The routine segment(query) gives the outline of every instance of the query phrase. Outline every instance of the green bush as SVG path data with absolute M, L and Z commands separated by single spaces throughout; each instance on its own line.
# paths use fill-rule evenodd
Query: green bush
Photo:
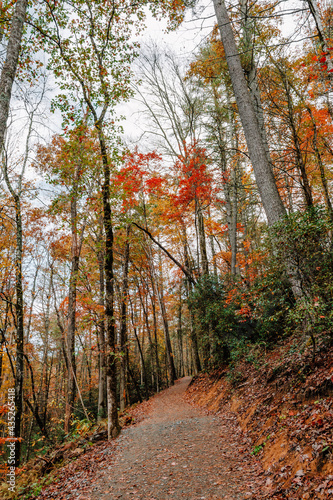
M 249 338 L 253 335 L 254 325 L 251 319 L 244 320 L 241 316 L 237 315 L 237 303 L 233 301 L 227 302 L 227 294 L 228 288 L 222 279 L 214 275 L 208 275 L 200 278 L 189 298 L 188 304 L 194 314 L 195 320 L 195 326 L 199 342 L 203 355 L 205 368 L 210 368 L 229 361 L 234 339 Z
M 301 329 L 306 337 L 310 337 L 315 348 L 317 334 L 324 332 L 333 332 L 333 248 L 332 244 L 333 224 L 326 210 L 320 206 L 289 215 L 280 222 L 267 230 L 261 246 L 262 256 L 258 276 L 251 282 L 243 277 L 223 279 L 214 275 L 201 276 L 187 302 L 194 316 L 196 330 L 204 368 L 208 369 L 226 362 L 234 362 L 241 357 L 245 358 L 250 344 L 265 345 L 265 348 L 296 329 Z M 296 300 L 293 294 L 289 272 L 291 267 L 298 275 L 303 295 Z M 248 360 L 258 365 L 257 359 Z
M 289 312 L 289 320 L 291 325 L 303 327 L 309 334 L 314 335 L 324 331 L 333 332 L 333 317 L 332 313 L 333 299 L 333 248 L 332 244 L 333 224 L 327 211 L 321 206 L 308 208 L 305 212 L 296 212 L 290 215 L 273 227 L 270 233 L 269 240 L 272 250 L 271 267 L 287 277 L 286 272 L 286 262 L 289 261 L 297 271 L 302 291 L 302 297 L 296 301 L 295 305 Z

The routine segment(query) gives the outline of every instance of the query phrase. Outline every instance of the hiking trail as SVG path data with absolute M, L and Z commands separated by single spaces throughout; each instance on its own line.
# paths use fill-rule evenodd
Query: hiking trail
M 148 412 L 143 420 L 137 424 L 123 429 L 121 435 L 114 441 L 102 447 L 103 461 L 96 459 L 86 466 L 90 471 L 90 478 L 84 482 L 80 468 L 68 478 L 67 491 L 62 490 L 62 496 L 42 494 L 39 498 L 55 498 L 89 500 L 114 500 L 118 499 L 149 500 L 185 499 L 190 500 L 232 500 L 259 499 L 264 491 L 264 481 L 260 464 L 250 454 L 250 444 L 242 434 L 236 418 L 232 413 L 215 416 L 194 407 L 184 400 L 184 394 L 191 378 L 186 377 L 176 381 L 175 385 L 161 392 L 151 399 Z

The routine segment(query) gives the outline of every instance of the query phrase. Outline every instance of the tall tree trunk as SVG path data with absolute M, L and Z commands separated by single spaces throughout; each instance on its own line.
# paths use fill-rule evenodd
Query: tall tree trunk
M 208 260 L 207 255 L 206 242 L 204 224 L 204 220 L 201 206 L 199 200 L 195 197 L 195 208 L 197 221 L 198 235 L 199 240 L 200 256 L 202 271 L 203 275 L 208 275 L 209 273 Z
M 155 381 L 156 379 L 156 391 L 159 392 L 159 375 L 157 367 L 158 367 L 158 357 L 156 357 L 155 343 L 152 339 L 151 330 L 149 322 L 148 309 L 148 298 L 147 296 L 148 292 L 146 289 L 146 296 L 145 294 L 146 305 L 140 289 L 140 285 L 138 283 L 138 293 L 144 318 L 145 320 L 146 328 L 148 335 L 149 344 L 151 360 L 152 370 L 151 369 L 152 377 L 152 387 L 155 387 Z
M 144 385 L 145 391 L 145 397 L 147 401 L 149 397 L 148 388 L 148 383 L 146 367 L 144 358 L 143 349 L 143 344 L 141 347 L 141 345 L 138 334 L 137 333 L 136 323 L 136 319 L 134 315 L 134 307 L 132 302 L 130 299 L 131 313 L 131 317 L 134 335 L 136 340 L 139 354 L 141 369 L 141 386 Z M 144 343 L 144 339 L 143 338 L 142 344 Z
M 154 349 L 157 375 L 156 378 L 156 391 L 159 392 L 161 387 L 161 372 L 159 359 L 158 352 L 158 348 L 157 327 L 156 306 L 155 305 L 156 301 L 154 288 L 153 287 L 151 299 L 153 316 L 153 320 L 154 342 Z
M 277 222 L 287 214 L 278 191 L 271 164 L 268 159 L 251 97 L 248 89 L 227 11 L 224 0 L 213 0 L 216 15 L 218 22 L 221 38 L 224 49 L 238 109 L 244 132 L 248 150 L 260 196 L 269 225 L 271 225 Z M 295 266 L 290 258 L 286 263 L 286 270 L 295 298 L 301 298 L 304 294 L 299 269 Z
M 15 384 L 15 405 L 16 409 L 15 418 L 15 437 L 21 437 L 21 424 L 23 409 L 23 386 L 24 364 L 24 311 L 23 288 L 22 262 L 23 254 L 23 238 L 22 223 L 21 206 L 19 196 L 14 196 L 15 208 L 16 230 L 16 254 L 15 258 L 16 276 L 16 322 L 17 326 L 16 331 L 16 361 Z M 17 467 L 20 461 L 21 444 L 19 440 L 15 444 L 15 463 Z
M 271 165 L 267 158 L 266 152 L 253 104 L 247 85 L 230 23 L 224 0 L 213 0 L 215 11 L 219 26 L 220 33 L 226 57 L 232 84 L 240 117 L 243 127 L 249 153 L 261 200 L 263 204 L 267 219 L 269 224 L 273 224 L 286 214 L 285 210 L 276 185 Z
M 323 188 L 325 201 L 328 212 L 331 219 L 333 222 L 333 210 L 328 188 L 327 177 L 326 179 L 325 168 L 321 156 L 318 146 L 318 135 L 317 126 L 310 106 L 306 106 L 312 122 L 313 128 L 313 138 L 312 143 L 315 154 L 320 172 L 321 180 Z
M 40 410 L 44 413 L 43 424 L 45 428 L 46 425 L 47 400 L 48 398 L 48 390 L 46 390 L 47 385 L 48 371 L 48 364 L 49 344 L 50 322 L 50 312 L 51 298 L 53 275 L 53 268 L 51 267 L 50 281 L 47 296 L 46 308 L 44 316 L 44 332 L 45 330 L 42 362 L 42 369 L 39 387 L 37 400 L 39 400 L 39 406 Z
M 159 302 L 163 325 L 168 365 L 168 368 L 170 380 L 170 384 L 173 385 L 176 379 L 176 372 L 175 368 L 174 355 L 172 349 L 169 328 L 169 323 L 166 310 L 164 296 L 163 272 L 162 261 L 162 257 L 161 250 L 160 247 L 158 251 L 159 259 L 159 267 L 160 279 L 156 280 L 157 292 Z
M 71 268 L 68 299 L 68 315 L 67 338 L 67 357 L 69 364 L 67 388 L 68 397 L 66 403 L 64 427 L 66 435 L 70 429 L 70 422 L 72 413 L 74 409 L 76 391 L 75 382 L 76 370 L 75 347 L 76 315 L 76 304 L 77 284 L 79 265 L 79 260 L 77 234 L 77 204 L 76 193 L 74 192 L 71 198 L 71 236 L 72 240 L 71 253 Z
M 219 102 L 219 96 L 215 84 L 212 83 L 213 96 L 214 100 L 215 121 L 216 127 L 216 140 L 218 160 L 224 178 L 223 187 L 226 215 L 228 230 L 228 235 L 231 252 L 231 274 L 236 274 L 237 260 L 237 185 L 235 184 L 236 176 L 233 169 L 227 179 L 228 168 L 227 165 L 226 143 L 229 142 L 233 151 L 236 151 L 238 147 L 236 129 L 234 118 L 234 113 L 231 107 L 229 92 L 228 87 L 226 90 L 227 102 L 229 111 L 227 134 L 223 128 L 224 111 Z M 228 137 L 227 142 L 226 137 Z
M 326 177 L 324 165 L 318 148 L 317 141 L 317 129 L 315 125 L 314 126 L 313 147 L 317 159 L 317 163 L 319 167 L 322 185 L 323 187 L 325 201 L 328 212 L 331 219 L 333 222 L 333 210 L 331 201 L 329 193 L 327 179 Z
M 232 194 L 230 202 L 231 210 L 230 219 L 229 235 L 231 250 L 231 274 L 236 275 L 238 270 L 237 267 L 237 233 L 238 211 L 238 188 L 241 184 L 240 179 L 240 160 L 238 156 L 236 162 L 236 163 L 231 173 L 231 183 L 230 190 Z M 238 138 L 235 125 L 233 113 L 230 113 L 230 131 L 232 144 L 235 151 L 239 150 L 238 149 Z
M 106 144 L 100 125 L 97 122 L 96 127 L 98 131 L 103 166 L 104 178 L 102 191 L 103 197 L 103 221 L 105 233 L 105 302 L 106 328 L 106 344 L 107 348 L 106 363 L 107 406 L 108 414 L 108 439 L 116 437 L 120 431 L 117 406 L 117 378 L 116 355 L 116 339 L 115 330 L 114 307 L 113 243 L 113 233 L 111 209 L 110 196 L 110 168 Z
M 329 82 L 329 88 L 327 93 L 328 109 L 332 119 L 333 119 L 333 62 L 331 58 L 331 55 L 328 49 L 328 44 L 330 44 L 330 36 L 326 36 L 325 31 L 321 18 L 317 2 L 317 0 L 306 0 L 309 6 L 309 9 L 312 15 L 315 22 L 321 46 L 322 52 L 326 55 L 326 59 L 325 63 L 327 67 L 327 74 Z
M 191 345 L 193 356 L 193 361 L 196 374 L 201 371 L 201 364 L 199 354 L 198 343 L 197 336 L 194 324 L 194 317 L 191 309 L 189 310 L 190 316 L 190 331 Z M 183 241 L 184 249 L 184 255 L 185 267 L 189 275 L 191 274 L 191 268 L 187 241 L 186 228 L 184 224 L 182 224 Z M 187 299 L 189 297 L 191 290 L 191 282 L 187 278 L 186 283 Z
M 159 305 L 162 318 L 163 327 L 165 342 L 167 358 L 168 369 L 170 381 L 170 384 L 173 385 L 176 379 L 176 375 L 174 362 L 174 358 L 172 350 L 169 329 L 169 325 L 167 317 L 163 293 L 158 284 L 157 285 L 157 292 Z
M 102 230 L 101 230 L 99 243 L 101 247 L 98 251 L 99 279 L 99 304 L 104 311 L 99 314 L 98 327 L 98 338 L 99 360 L 99 374 L 98 397 L 98 408 L 97 417 L 98 421 L 106 417 L 106 408 L 107 404 L 106 397 L 106 353 L 105 330 L 105 313 L 104 315 L 105 302 L 104 298 L 105 292 L 104 265 L 104 246 L 102 236 Z
M 76 166 L 74 176 L 71 192 L 71 202 L 70 206 L 71 220 L 71 268 L 68 299 L 67 349 L 67 353 L 69 366 L 67 387 L 68 397 L 66 404 L 65 419 L 65 433 L 69 432 L 71 415 L 74 408 L 76 392 L 76 369 L 75 346 L 76 320 L 76 311 L 77 285 L 79 269 L 79 263 L 84 234 L 85 228 L 85 223 L 83 224 L 78 239 L 78 228 L 77 221 L 78 215 L 77 211 L 78 191 L 81 166 L 78 162 Z
M 16 362 L 15 385 L 15 404 L 16 408 L 15 419 L 15 437 L 21 437 L 21 424 L 23 408 L 23 387 L 24 365 L 24 313 L 22 271 L 23 242 L 22 237 L 22 221 L 20 199 L 20 194 L 15 195 L 10 185 L 8 177 L 8 172 L 6 170 L 6 182 L 13 197 L 15 208 L 16 230 L 16 255 L 15 259 L 16 273 L 16 315 L 17 319 L 16 340 Z M 6 58 L 1 72 L 0 81 L 0 155 L 3 149 L 13 83 L 15 78 L 18 62 L 25 18 L 28 4 L 27 0 L 17 0 L 11 26 L 6 53 Z M 19 466 L 21 446 L 19 440 L 15 444 L 15 465 Z
M 173 385 L 176 379 L 176 375 L 173 356 L 170 338 L 168 321 L 165 306 L 163 293 L 163 289 L 162 276 L 159 284 L 157 279 L 154 265 L 152 251 L 150 241 L 146 240 L 147 242 L 148 256 L 150 271 L 150 275 L 153 288 L 157 297 L 162 319 L 163 328 L 167 358 L 167 362 L 170 380 L 170 384 Z
M 182 320 L 182 298 L 181 293 L 182 287 L 180 286 L 179 296 L 178 313 L 178 325 L 177 330 L 178 346 L 179 354 L 178 377 L 180 378 L 184 376 L 184 363 L 183 342 Z
M 287 80 L 284 76 L 280 69 L 280 73 L 282 77 L 287 97 L 288 109 L 289 124 L 291 131 L 295 148 L 296 165 L 300 173 L 302 181 L 301 184 L 303 190 L 305 202 L 308 207 L 313 206 L 313 200 L 312 193 L 307 174 L 302 154 L 300 142 L 297 132 L 294 116 L 294 107 L 291 93 L 291 89 Z
M 243 66 L 247 80 L 250 94 L 255 114 L 257 118 L 262 140 L 266 154 L 267 159 L 271 164 L 271 160 L 265 125 L 263 109 L 261 99 L 260 91 L 257 76 L 257 69 L 255 63 L 254 47 L 253 40 L 255 35 L 253 31 L 253 24 L 255 21 L 249 15 L 249 5 L 248 7 L 249 0 L 240 0 L 241 22 L 244 43 Z
M 128 289 L 128 275 L 129 261 L 130 245 L 129 241 L 130 231 L 130 225 L 128 225 L 126 231 L 126 239 L 124 256 L 123 275 L 120 318 L 119 345 L 121 351 L 120 372 L 120 386 L 119 390 L 120 394 L 120 411 L 123 411 L 126 405 L 126 398 L 127 358 L 126 354 L 127 346 L 127 311 Z
M 28 4 L 28 0 L 17 0 L 11 26 L 7 48 L 6 55 L 6 59 L 1 72 L 0 83 L 0 155 L 3 148 L 8 116 L 13 83 L 15 78 L 19 57 L 23 32 L 24 23 Z

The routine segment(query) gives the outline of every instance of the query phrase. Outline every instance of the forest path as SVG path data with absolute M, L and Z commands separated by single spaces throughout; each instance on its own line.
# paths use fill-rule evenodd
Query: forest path
M 118 499 L 149 500 L 183 499 L 190 500 L 208 500 L 225 499 L 232 500 L 259 499 L 263 490 L 263 480 L 260 474 L 260 467 L 249 453 L 249 446 L 241 433 L 235 417 L 231 415 L 225 415 L 221 418 L 206 413 L 192 406 L 182 398 L 191 378 L 186 377 L 177 381 L 175 385 L 157 395 L 153 399 L 148 416 L 138 424 L 125 429 L 117 440 L 117 445 L 111 465 L 102 472 L 89 493 L 90 500 L 114 500 Z

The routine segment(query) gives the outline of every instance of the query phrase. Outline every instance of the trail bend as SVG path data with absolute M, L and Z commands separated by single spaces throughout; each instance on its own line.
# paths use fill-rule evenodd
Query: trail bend
M 264 488 L 260 467 L 249 453 L 249 445 L 241 433 L 235 417 L 231 414 L 220 417 L 210 415 L 186 402 L 183 397 L 191 378 L 186 377 L 177 381 L 175 385 L 155 396 L 152 401 L 150 412 L 142 422 L 123 430 L 118 440 L 114 459 L 95 483 L 91 491 L 91 500 L 114 500 L 118 499 L 151 500 L 183 499 L 190 500 L 240 500 L 260 498 Z

